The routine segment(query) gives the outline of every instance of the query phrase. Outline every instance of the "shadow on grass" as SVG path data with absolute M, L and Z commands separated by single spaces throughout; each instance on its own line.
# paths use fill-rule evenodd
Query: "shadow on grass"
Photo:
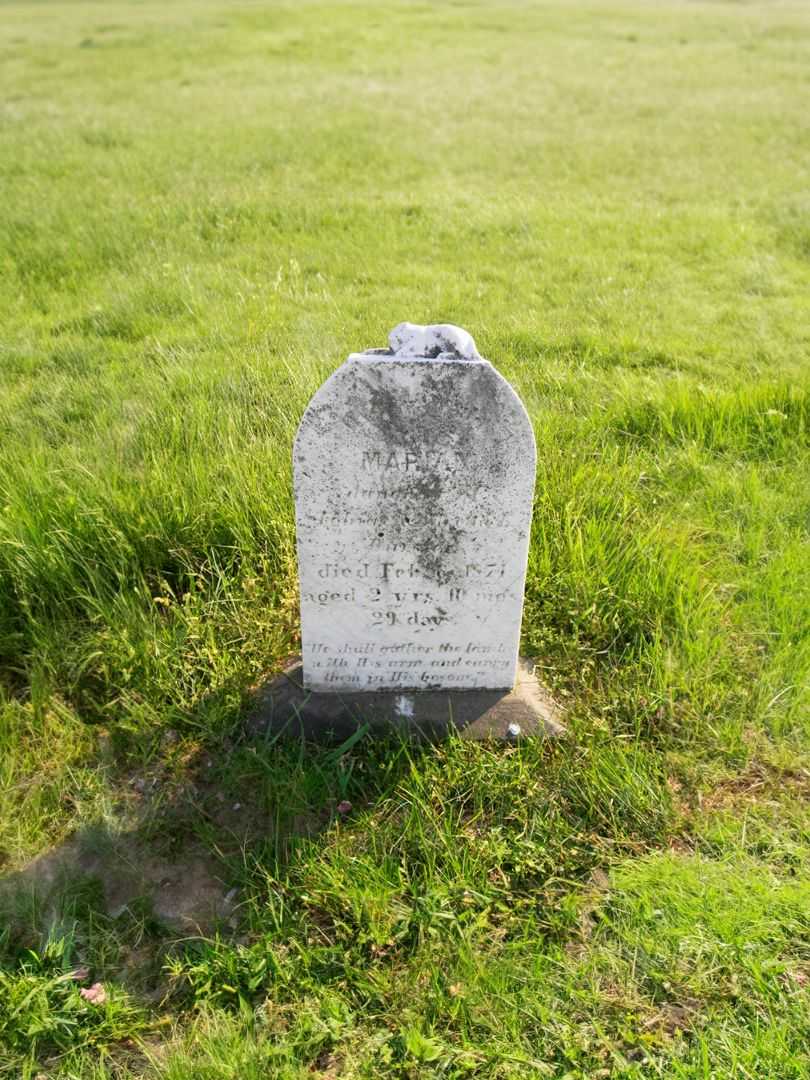
M 0 917 L 10 929 L 0 946 L 0 960 L 15 970 L 28 948 L 39 952 L 54 938 L 70 941 L 64 962 L 92 970 L 92 977 L 122 987 L 146 1001 L 206 1001 L 235 1007 L 249 1006 L 283 975 L 289 987 L 330 986 L 407 962 L 435 939 L 451 950 L 487 940 L 520 939 L 528 919 L 534 936 L 566 940 L 578 925 L 574 895 L 596 867 L 624 852 L 638 853 L 660 842 L 670 828 L 669 802 L 659 759 L 634 742 L 575 732 L 561 739 L 527 739 L 518 746 L 479 744 L 453 736 L 437 745 L 370 733 L 361 727 L 339 746 L 318 745 L 254 729 L 245 713 L 234 713 L 231 726 L 220 712 L 217 736 L 203 741 L 168 730 L 147 764 L 110 782 L 109 810 L 19 871 L 0 878 Z
M 314 745 L 294 736 L 265 733 L 241 717 L 234 733 L 207 744 L 189 741 L 172 731 L 165 734 L 158 751 L 143 769 L 120 774 L 110 785 L 109 812 L 88 823 L 20 869 L 0 877 L 0 962 L 14 962 L 27 950 L 43 950 L 49 940 L 66 934 L 74 939 L 72 963 L 89 964 L 98 976 L 118 980 L 153 997 L 160 990 L 160 956 L 181 940 L 212 937 L 244 941 L 243 888 L 257 868 L 280 876 L 299 843 L 312 841 L 357 806 L 368 805 L 394 788 L 417 755 L 432 752 L 399 736 L 370 740 L 364 727 L 338 745 Z M 125 962 L 111 940 L 137 941 L 138 949 L 128 948 Z M 132 953 L 141 954 L 143 972 L 132 969 Z

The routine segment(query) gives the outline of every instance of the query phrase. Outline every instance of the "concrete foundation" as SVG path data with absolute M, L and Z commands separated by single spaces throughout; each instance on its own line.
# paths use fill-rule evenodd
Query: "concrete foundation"
M 364 724 L 377 731 L 397 731 L 420 740 L 438 740 L 454 729 L 464 738 L 510 742 L 532 735 L 558 736 L 564 733 L 560 709 L 537 679 L 530 661 L 520 659 L 516 684 L 512 690 L 453 690 L 406 692 L 357 692 L 323 693 L 304 689 L 300 662 L 293 663 L 280 675 L 258 690 L 248 724 L 253 733 L 277 734 L 314 741 L 341 742 Z

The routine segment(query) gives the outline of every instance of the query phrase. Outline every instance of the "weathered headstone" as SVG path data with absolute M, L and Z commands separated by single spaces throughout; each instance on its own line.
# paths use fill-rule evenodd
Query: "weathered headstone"
M 417 327 L 403 323 L 390 334 L 391 349 L 351 355 L 314 395 L 300 424 L 293 451 L 300 589 L 304 688 L 323 693 L 491 689 L 509 690 L 515 681 L 532 508 L 536 452 L 532 429 L 524 408 L 511 386 L 477 351 L 470 335 L 454 327 Z

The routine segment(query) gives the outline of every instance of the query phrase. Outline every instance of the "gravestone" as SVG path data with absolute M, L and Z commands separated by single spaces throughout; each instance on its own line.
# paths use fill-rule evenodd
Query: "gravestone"
M 403 322 L 390 333 L 390 347 L 353 355 L 317 390 L 302 419 L 293 449 L 303 658 L 258 690 L 247 726 L 254 732 L 343 740 L 363 725 L 378 728 L 398 727 L 411 737 L 434 738 L 455 730 L 468 738 L 514 738 L 530 733 L 562 734 L 559 710 L 518 650 L 531 516 L 536 454 L 532 430 L 523 406 L 509 384 L 478 353 L 468 332 L 452 326 L 419 327 Z
M 300 591 L 304 689 L 320 693 L 510 690 L 515 683 L 532 508 L 536 453 L 532 428 L 522 403 L 506 380 L 478 354 L 471 336 L 458 328 L 400 325 L 390 335 L 391 348 L 351 355 L 314 395 L 299 426 L 293 454 Z

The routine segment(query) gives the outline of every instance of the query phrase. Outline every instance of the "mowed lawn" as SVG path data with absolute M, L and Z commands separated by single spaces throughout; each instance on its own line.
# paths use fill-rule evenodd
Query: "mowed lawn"
M 810 1073 L 810 9 L 805 3 L 438 0 L 432 2 L 1 2 L 0 12 L 0 1078 L 215 1080 L 397 1078 L 806 1078 Z M 460 323 L 524 398 L 540 451 L 522 646 L 566 710 L 568 735 L 507 748 L 450 742 L 429 748 L 361 736 L 339 749 L 273 742 L 245 729 L 250 692 L 296 651 L 298 634 L 290 450 L 308 396 L 351 350 L 380 345 L 400 320 Z

